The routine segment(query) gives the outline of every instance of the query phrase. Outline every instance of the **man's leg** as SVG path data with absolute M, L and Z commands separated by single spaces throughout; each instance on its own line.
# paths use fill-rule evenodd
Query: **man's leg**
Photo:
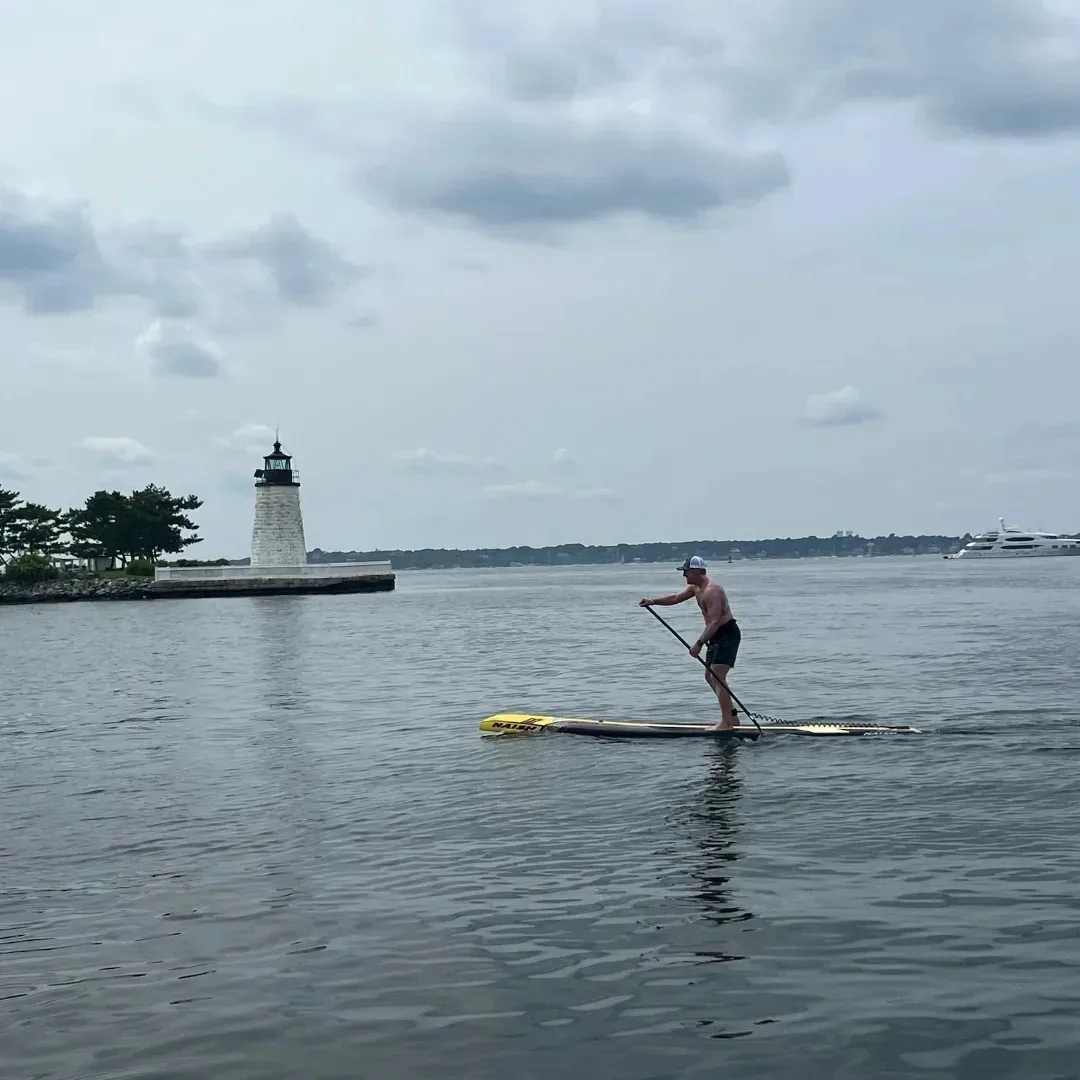
M 706 674 L 706 680 L 717 696 L 722 716 L 721 721 L 715 726 L 715 730 L 729 730 L 738 726 L 738 721 L 733 711 L 730 696 L 720 683 L 726 682 L 731 666 L 726 664 L 714 663 Z

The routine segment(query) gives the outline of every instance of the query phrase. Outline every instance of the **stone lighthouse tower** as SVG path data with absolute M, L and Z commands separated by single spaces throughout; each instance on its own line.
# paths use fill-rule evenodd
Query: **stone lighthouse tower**
M 255 503 L 250 562 L 251 566 L 276 567 L 289 567 L 307 564 L 306 549 L 299 494 L 299 473 L 292 468 L 291 457 L 282 451 L 280 441 L 275 440 L 272 453 L 265 456 L 263 468 L 255 471 Z

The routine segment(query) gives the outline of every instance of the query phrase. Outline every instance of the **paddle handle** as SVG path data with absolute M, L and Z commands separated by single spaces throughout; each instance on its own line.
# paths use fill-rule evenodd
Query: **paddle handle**
M 702 665 L 720 684 L 754 724 L 760 732 L 761 728 L 752 714 L 722 679 L 718 679 L 706 663 L 700 656 L 695 657 Z M 658 614 L 651 605 L 646 605 L 646 609 L 681 642 L 689 650 L 691 646 L 665 619 Z

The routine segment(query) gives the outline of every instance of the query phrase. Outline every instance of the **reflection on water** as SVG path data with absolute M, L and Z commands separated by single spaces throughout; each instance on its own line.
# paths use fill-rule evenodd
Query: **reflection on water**
M 697 801 L 691 809 L 692 819 L 697 825 L 693 832 L 702 856 L 700 868 L 691 871 L 691 875 L 698 883 L 697 893 L 703 905 L 706 918 L 714 922 L 733 922 L 753 918 L 753 914 L 739 906 L 732 895 L 731 880 L 739 853 L 735 843 L 737 836 L 737 812 L 742 783 L 739 773 L 739 747 L 728 744 L 717 746 L 708 763 L 708 772 L 701 786 Z
M 257 646 L 257 660 L 255 670 L 265 703 L 270 710 L 300 710 L 311 697 L 305 681 L 310 669 L 309 648 L 311 612 L 305 609 L 305 597 L 283 595 L 252 598 L 253 616 L 250 620 Z
M 258 781 L 277 817 L 273 844 L 262 863 L 264 902 L 272 909 L 287 908 L 306 901 L 317 893 L 315 861 L 323 845 L 327 815 L 323 802 L 326 780 L 312 745 L 311 714 L 311 607 L 302 596 L 283 595 L 252 598 L 252 608 L 245 621 L 256 646 L 252 674 L 255 685 L 252 700 L 263 706 L 251 719 L 252 770 L 258 769 L 258 776 L 249 775 L 249 783 Z
M 740 907 L 733 897 L 731 883 L 738 852 L 736 847 L 737 805 L 741 792 L 742 780 L 738 773 L 739 748 L 729 743 L 718 745 L 708 760 L 708 771 L 699 788 L 696 800 L 691 807 L 691 819 L 696 827 L 692 832 L 702 855 L 700 866 L 690 874 L 697 883 L 696 895 L 701 900 L 706 918 L 720 925 L 752 918 L 752 913 Z

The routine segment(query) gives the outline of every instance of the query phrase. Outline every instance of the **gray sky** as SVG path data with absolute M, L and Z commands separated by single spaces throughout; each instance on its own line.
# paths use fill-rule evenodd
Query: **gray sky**
M 1080 380 L 1080 0 L 684 0 L 520 0 L 313 0 L 191 0 L 180 6 L 121 0 L 39 0 L 0 12 L 0 484 L 59 507 L 79 503 L 94 490 L 157 483 L 202 496 L 200 557 L 248 554 L 254 472 L 277 424 L 300 472 L 308 544 L 322 549 L 606 542 L 896 531 L 959 533 L 992 525 L 999 514 L 1032 528 L 1079 530 Z

